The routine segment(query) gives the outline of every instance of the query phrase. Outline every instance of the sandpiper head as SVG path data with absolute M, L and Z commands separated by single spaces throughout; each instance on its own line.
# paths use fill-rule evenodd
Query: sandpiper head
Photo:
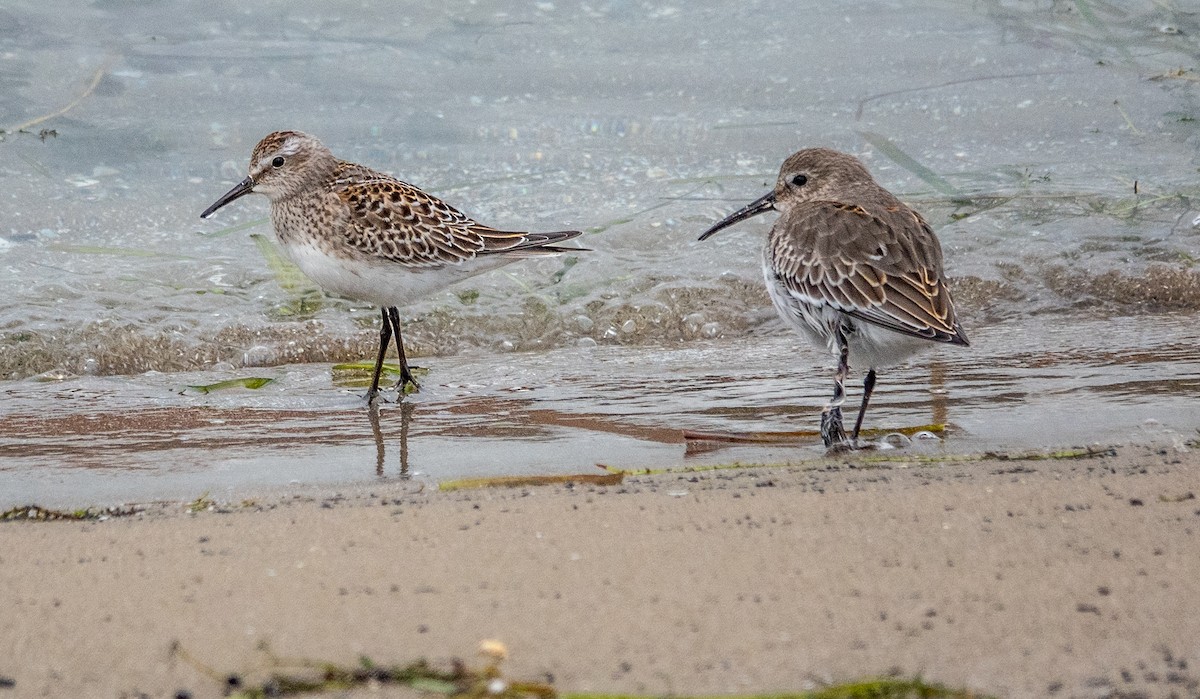
M 731 214 L 704 232 L 699 239 L 704 240 L 717 232 L 738 222 L 765 212 L 774 210 L 784 212 L 797 204 L 808 201 L 827 200 L 838 201 L 864 187 L 877 187 L 870 174 L 858 159 L 853 156 L 826 148 L 803 149 L 789 157 L 782 166 L 774 190 Z
M 774 193 L 776 198 L 775 210 L 786 211 L 792 206 L 807 201 L 840 201 L 856 194 L 857 190 L 877 187 L 870 173 L 857 158 L 851 155 L 827 148 L 812 148 L 799 151 L 788 158 L 781 167 Z
M 290 196 L 308 187 L 314 179 L 320 179 L 338 163 L 331 152 L 316 138 L 298 131 L 277 131 L 263 138 L 255 147 L 252 153 L 249 166 L 249 175 L 216 201 L 201 214 L 201 218 L 207 218 L 218 209 L 251 192 L 264 194 L 273 201 Z

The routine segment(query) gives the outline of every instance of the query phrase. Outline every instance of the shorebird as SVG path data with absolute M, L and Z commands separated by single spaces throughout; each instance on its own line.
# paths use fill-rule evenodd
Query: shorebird
M 821 435 L 827 448 L 856 448 L 867 405 L 876 383 L 876 368 L 896 364 L 934 342 L 966 346 L 970 344 L 958 320 L 943 271 L 941 246 L 934 232 L 923 218 L 874 181 L 865 166 L 853 156 L 830 149 L 814 148 L 798 151 L 783 163 L 774 190 L 713 225 L 699 237 L 700 241 L 740 221 L 774 209 L 781 214 L 772 227 L 763 253 L 762 266 L 769 294 L 779 315 L 796 330 L 838 357 L 833 399 L 822 412 Z M 867 367 L 862 401 L 850 440 L 846 440 L 841 411 L 845 398 L 844 384 L 852 364 Z
M 533 233 L 498 230 L 478 223 L 450 205 L 412 185 L 375 170 L 336 158 L 318 139 L 299 131 L 277 131 L 263 138 L 252 151 L 248 175 L 202 213 L 202 219 L 245 194 L 260 193 L 270 200 L 273 231 L 285 255 L 327 292 L 381 306 L 382 321 L 379 349 L 372 382 L 366 397 L 370 405 L 377 400 L 383 362 L 391 337 L 394 333 L 402 372 L 397 387 L 403 393 L 406 383 L 420 389 L 408 366 L 401 334 L 399 307 L 465 278 L 521 258 L 559 254 L 574 250 L 556 245 L 581 235 L 580 231 Z

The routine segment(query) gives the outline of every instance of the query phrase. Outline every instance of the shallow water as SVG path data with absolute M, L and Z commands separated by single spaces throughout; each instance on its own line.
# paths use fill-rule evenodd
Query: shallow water
M 831 390 L 832 363 L 781 329 L 743 343 L 699 342 L 678 348 L 601 347 L 514 354 L 505 363 L 468 355 L 429 359 L 421 393 L 382 407 L 375 422 L 363 406 L 362 389 L 333 387 L 328 364 L 310 364 L 261 369 L 254 374 L 275 380 L 259 390 L 233 389 L 200 396 L 187 385 L 226 377 L 223 373 L 203 372 L 11 382 L 2 389 L 7 413 L 0 421 L 0 507 L 30 502 L 52 505 L 210 496 L 230 500 L 289 487 L 412 479 L 415 488 L 461 478 L 530 474 L 600 474 L 599 465 L 630 469 L 815 460 L 825 453 L 815 432 L 783 444 L 684 443 L 683 432 L 783 432 L 812 430 Z M 941 439 L 917 440 L 903 453 L 927 456 L 1027 448 L 1031 445 L 1147 444 L 1187 449 L 1200 423 L 1200 358 L 1194 350 L 1200 334 L 1189 316 L 1150 319 L 1129 317 L 1060 326 L 1056 331 L 1031 335 L 1017 322 L 982 328 L 969 351 L 942 351 L 932 361 L 883 372 L 865 426 L 884 432 L 933 423 L 949 425 Z
M 694 239 L 710 222 L 766 191 L 782 158 L 802 146 L 827 145 L 858 153 L 884 184 L 925 213 L 940 234 L 971 349 L 935 354 L 944 369 L 953 449 L 1121 439 L 1148 417 L 1184 434 L 1196 428 L 1195 340 L 1200 300 L 1199 256 L 1200 18 L 1182 2 L 829 2 L 797 11 L 791 3 L 505 3 L 327 8 L 321 4 L 18 3 L 0 9 L 0 128 L 8 130 L 71 107 L 0 141 L 0 370 L 3 497 L 138 499 L 246 486 L 373 478 L 377 444 L 356 396 L 331 387 L 327 363 L 372 357 L 378 311 L 321 295 L 273 258 L 264 199 L 248 198 L 201 222 L 198 213 L 242 176 L 251 146 L 270 129 L 299 128 L 318 135 L 340 156 L 393 172 L 495 226 L 582 230 L 589 253 L 516 265 L 465 282 L 404 311 L 407 344 L 434 371 L 410 416 L 407 442 L 414 474 L 495 472 L 495 464 L 541 472 L 593 468 L 596 452 L 623 464 L 663 464 L 682 456 L 675 429 L 803 429 L 828 394 L 827 359 L 795 343 L 774 321 L 756 267 L 768 216 L 701 243 Z M 927 379 L 926 363 L 882 374 L 879 401 L 867 421 L 909 425 L 933 409 L 929 394 L 901 383 Z M 178 396 L 171 387 L 263 373 L 287 378 L 257 392 Z M 239 426 L 169 426 L 180 408 L 229 412 Z M 791 452 L 736 449 L 691 458 L 789 458 Z M 380 424 L 393 474 L 396 411 L 385 407 Z M 96 433 L 83 426 L 107 412 L 125 418 Z M 485 399 L 454 387 L 462 376 L 482 385 Z M 614 428 L 578 423 L 613 414 Z

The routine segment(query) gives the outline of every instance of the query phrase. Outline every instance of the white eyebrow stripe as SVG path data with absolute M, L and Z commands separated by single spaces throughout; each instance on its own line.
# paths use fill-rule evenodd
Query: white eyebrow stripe
M 292 137 L 286 140 L 278 153 L 282 155 L 293 155 L 300 150 L 300 139 Z

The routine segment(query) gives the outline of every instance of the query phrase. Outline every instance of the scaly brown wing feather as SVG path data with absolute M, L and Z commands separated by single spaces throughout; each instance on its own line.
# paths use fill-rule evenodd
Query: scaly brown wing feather
M 345 242 L 351 247 L 372 257 L 390 260 L 411 267 L 438 267 L 449 264 L 458 264 L 484 254 L 511 254 L 522 256 L 562 252 L 552 245 L 581 235 L 579 231 L 536 233 L 502 231 L 477 223 L 459 210 L 407 183 L 358 165 L 342 162 L 330 185 L 330 192 L 341 199 L 347 217 Z
M 831 305 L 851 316 L 902 333 L 942 342 L 967 345 L 967 339 L 956 319 L 952 300 L 942 273 L 942 254 L 936 236 L 920 215 L 897 202 L 865 207 L 829 201 L 814 201 L 797 205 L 777 221 L 770 237 L 770 252 L 779 280 L 800 300 L 816 305 Z

